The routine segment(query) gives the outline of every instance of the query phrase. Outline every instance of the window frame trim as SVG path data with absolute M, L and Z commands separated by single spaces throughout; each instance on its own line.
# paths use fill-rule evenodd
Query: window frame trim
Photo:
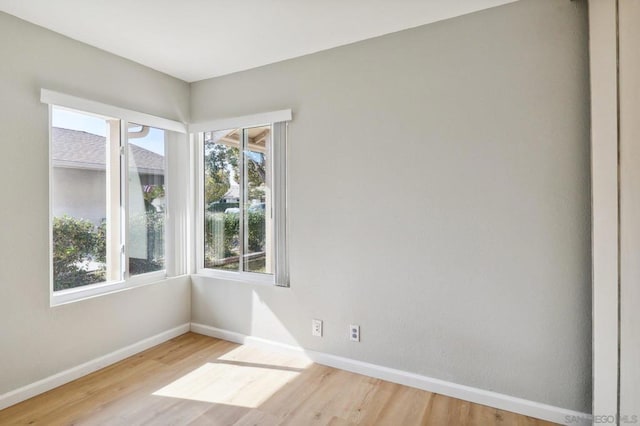
M 41 88 L 41 103 L 72 109 L 81 112 L 98 115 L 135 123 L 143 123 L 148 126 L 184 134 L 187 134 L 187 126 L 183 123 L 173 120 L 108 104 L 58 92 L 52 90 Z
M 244 282 L 256 284 L 275 285 L 275 274 L 263 274 L 244 271 L 232 271 L 218 270 L 204 267 L 204 219 L 205 221 L 204 209 L 204 132 L 198 132 L 196 143 L 196 161 L 198 174 L 196 187 L 198 203 L 198 207 L 196 217 L 197 222 L 195 229 L 197 233 L 195 240 L 197 245 L 196 250 L 196 275 L 225 280 Z
M 122 256 L 123 271 L 122 272 L 124 281 L 137 285 L 136 283 L 149 281 L 145 277 L 161 279 L 167 278 L 167 255 L 170 251 L 167 242 L 168 228 L 166 225 L 169 219 L 169 206 L 172 192 L 168 190 L 169 172 L 169 167 L 167 155 L 168 149 L 167 135 L 165 134 L 164 144 L 163 148 L 165 153 L 164 158 L 164 182 L 167 205 L 165 212 L 165 221 L 164 234 L 163 238 L 165 243 L 164 252 L 165 260 L 164 269 L 157 271 L 153 271 L 136 275 L 131 275 L 129 260 L 130 259 L 129 252 L 131 244 L 130 231 L 130 212 L 129 208 L 130 192 L 129 178 L 130 168 L 129 130 L 129 125 L 131 124 L 149 127 L 167 132 L 169 129 L 158 128 L 150 125 L 133 122 L 120 118 L 121 128 L 120 144 L 121 154 L 120 192 L 121 196 L 120 206 L 121 214 L 121 243 L 123 247 Z
M 125 280 L 98 283 L 52 292 L 50 302 L 51 307 L 72 303 L 104 295 L 132 289 L 148 285 L 163 281 L 169 278 L 166 273 L 166 270 L 161 270 L 134 276 Z M 50 284 L 53 285 L 53 280 Z
M 238 128 L 255 127 L 266 125 L 271 125 L 280 122 L 288 122 L 292 120 L 292 113 L 291 109 L 280 110 L 227 118 L 221 118 L 213 120 L 203 121 L 188 124 L 188 133 L 197 134 L 212 131 Z
M 129 277 L 127 251 L 122 256 L 123 267 L 121 279 L 113 281 L 108 281 L 67 289 L 55 291 L 54 286 L 53 259 L 53 205 L 54 195 L 53 180 L 52 131 L 53 108 L 68 109 L 80 113 L 114 119 L 120 121 L 120 147 L 124 147 L 124 156 L 120 157 L 119 176 L 121 191 L 126 187 L 128 181 L 127 152 L 126 134 L 127 124 L 131 122 L 138 123 L 163 130 L 177 133 L 186 134 L 186 125 L 179 122 L 89 100 L 41 88 L 41 102 L 47 104 L 48 110 L 48 155 L 48 251 L 49 273 L 49 297 L 50 307 L 62 305 L 155 283 L 168 279 L 166 257 L 168 253 L 175 257 L 175 250 L 167 245 L 167 230 L 165 226 L 165 268 L 159 271 L 154 271 Z M 126 244 L 128 237 L 128 214 L 122 192 L 119 207 L 121 214 L 121 229 L 117 231 L 120 235 L 120 245 Z M 169 166 L 165 155 L 165 185 L 168 185 Z M 165 152 L 168 143 L 165 138 Z
M 195 191 L 197 199 L 196 223 L 195 227 L 196 235 L 194 239 L 195 245 L 195 269 L 196 275 L 225 280 L 284 287 L 289 287 L 288 241 L 287 198 L 287 184 L 288 176 L 286 164 L 287 152 L 287 134 L 288 124 L 292 117 L 291 109 L 215 120 L 189 125 L 189 130 L 195 137 L 195 152 L 194 159 L 196 166 L 196 174 Z M 273 157 L 273 177 L 272 196 L 274 200 L 273 212 L 274 218 L 273 230 L 275 242 L 274 247 L 274 272 L 270 274 L 265 274 L 243 271 L 224 271 L 204 267 L 204 132 L 238 128 L 246 128 L 262 126 L 270 125 L 272 130 L 271 143 L 271 150 Z M 282 133 L 279 137 L 285 139 L 280 141 L 282 145 L 275 149 L 276 140 L 275 135 L 276 130 Z M 261 121 L 249 121 L 255 119 Z

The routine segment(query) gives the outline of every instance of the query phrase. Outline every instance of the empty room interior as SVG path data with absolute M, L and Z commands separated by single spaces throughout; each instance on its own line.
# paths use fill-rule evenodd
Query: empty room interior
M 463 0 L 312 2 L 290 1 L 162 1 L 0 0 L 0 197 L 0 424 L 175 425 L 463 425 L 630 424 L 640 422 L 640 169 L 640 2 L 636 0 Z

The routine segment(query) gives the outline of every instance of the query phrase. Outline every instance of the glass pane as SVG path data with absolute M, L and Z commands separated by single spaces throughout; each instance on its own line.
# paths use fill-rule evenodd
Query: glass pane
M 56 108 L 53 108 L 51 133 L 52 187 L 53 224 L 52 228 L 53 252 L 52 252 L 54 291 L 107 281 L 107 224 L 107 201 L 108 185 L 107 172 L 109 140 L 109 127 L 106 120 L 89 115 Z
M 270 154 L 271 126 L 252 127 L 244 130 L 243 182 L 244 194 L 244 263 L 243 270 L 248 272 L 273 273 L 271 250 L 272 235 L 271 204 L 271 189 Z
M 239 271 L 240 244 L 239 211 L 240 192 L 239 183 L 239 148 L 242 129 L 232 129 L 205 133 L 204 150 L 204 223 L 205 234 L 204 243 L 204 268 Z
M 166 208 L 165 185 L 165 131 L 147 126 L 130 124 L 128 131 L 128 236 L 128 256 L 129 274 L 132 276 L 165 269 L 165 228 Z

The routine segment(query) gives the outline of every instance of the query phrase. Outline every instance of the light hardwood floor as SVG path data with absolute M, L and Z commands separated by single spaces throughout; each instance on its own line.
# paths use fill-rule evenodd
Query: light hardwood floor
M 188 333 L 130 358 L 24 402 L 0 411 L 0 425 L 28 424 L 55 425 L 278 425 L 391 425 L 395 426 L 422 425 L 550 425 L 550 423 L 436 394 L 311 363 L 304 358 L 240 345 L 192 333 Z

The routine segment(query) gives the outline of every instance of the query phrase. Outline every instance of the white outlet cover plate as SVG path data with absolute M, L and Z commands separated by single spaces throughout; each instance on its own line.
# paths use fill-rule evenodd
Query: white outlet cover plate
M 322 320 L 314 319 L 312 321 L 312 334 L 313 336 L 322 337 L 323 331 L 323 324 Z
M 355 342 L 359 342 L 360 340 L 360 329 L 359 325 L 350 325 L 350 340 Z

